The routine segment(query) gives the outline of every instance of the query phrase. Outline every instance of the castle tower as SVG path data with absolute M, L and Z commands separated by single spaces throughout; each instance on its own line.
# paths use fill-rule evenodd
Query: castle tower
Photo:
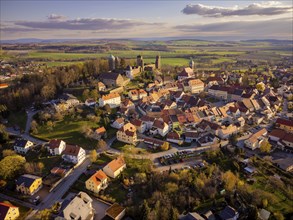
M 137 66 L 141 67 L 142 72 L 144 69 L 144 64 L 143 57 L 140 55 L 138 55 L 137 58 Z
M 189 67 L 194 70 L 195 68 L 195 64 L 191 57 L 190 56 Z
M 156 69 L 160 69 L 161 67 L 161 58 L 158 54 L 156 57 L 155 67 Z
M 109 70 L 111 71 L 115 69 L 115 57 L 111 54 L 108 58 Z

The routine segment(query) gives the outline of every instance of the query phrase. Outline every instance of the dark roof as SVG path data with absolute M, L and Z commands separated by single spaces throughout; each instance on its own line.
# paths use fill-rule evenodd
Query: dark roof
M 14 146 L 15 146 L 19 147 L 24 148 L 28 141 L 28 140 L 21 139 L 17 139 L 15 142 Z
M 2 220 L 3 218 L 4 220 L 8 212 L 10 207 L 11 207 L 15 208 L 16 207 L 10 204 L 4 203 L 0 203 L 0 219 Z
M 64 155 L 68 155 L 77 156 L 79 154 L 80 148 L 80 147 L 76 145 L 77 146 L 73 145 L 69 145 L 67 144 L 63 153 Z
M 120 76 L 118 75 L 122 76 L 118 73 L 103 73 L 99 75 L 100 79 L 105 79 L 118 80 L 116 79 Z
M 281 124 L 287 126 L 293 127 L 293 120 L 288 120 L 280 118 L 279 117 L 276 121 L 276 124 Z
M 23 175 L 19 177 L 16 181 L 16 185 L 20 185 L 24 184 L 24 186 L 28 188 L 29 187 L 32 185 L 35 180 L 40 178 L 40 177 L 32 175 L 31 175 L 25 174 L 27 175 Z
M 226 206 L 224 210 L 221 211 L 219 215 L 222 220 L 227 220 L 232 219 L 237 215 L 238 215 L 237 211 L 235 211 L 235 209 L 230 206 Z

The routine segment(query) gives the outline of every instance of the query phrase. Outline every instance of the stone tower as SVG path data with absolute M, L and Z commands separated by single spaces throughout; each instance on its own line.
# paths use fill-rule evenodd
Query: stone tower
M 140 55 L 138 55 L 137 58 L 137 66 L 141 67 L 141 71 L 145 70 L 144 69 L 144 64 L 143 57 Z
M 161 67 L 161 58 L 158 54 L 156 57 L 155 66 L 156 69 L 160 69 Z
M 190 58 L 189 65 L 190 68 L 194 70 L 195 68 L 195 64 L 193 60 L 191 59 L 193 58 Z
M 111 71 L 115 69 L 115 57 L 111 54 L 108 58 L 109 70 Z

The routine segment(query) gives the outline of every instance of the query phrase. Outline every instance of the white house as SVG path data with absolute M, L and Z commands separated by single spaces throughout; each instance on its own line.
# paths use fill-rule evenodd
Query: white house
M 117 118 L 111 125 L 111 127 L 118 129 L 119 129 L 124 126 L 125 123 L 124 118 Z
M 169 125 L 164 122 L 164 121 L 157 119 L 154 122 L 154 123 L 151 130 L 150 129 L 150 133 L 154 135 L 158 134 L 162 136 L 162 137 L 166 136 L 169 131 Z
M 80 163 L 81 162 L 86 158 L 86 154 L 84 149 L 78 146 L 70 145 L 67 144 L 64 151 L 63 152 L 62 158 L 66 161 L 69 162 L 76 164 Z
M 89 107 L 94 106 L 96 105 L 96 101 L 93 99 L 88 99 L 85 101 L 85 105 Z
M 49 145 L 47 148 L 51 155 L 61 155 L 61 153 L 65 150 L 66 144 L 63 140 L 59 140 L 55 139 L 54 140 L 50 140 Z
M 155 119 L 155 118 L 145 115 L 144 115 L 140 118 L 141 122 L 142 120 L 146 126 L 146 130 L 147 130 L 151 129 L 154 123 Z
M 252 135 L 247 139 L 244 142 L 245 146 L 253 150 L 260 147 L 261 143 L 267 138 L 263 137 L 267 134 L 267 130 L 264 128 L 260 130 Z
M 144 133 L 146 130 L 146 125 L 142 120 L 138 119 L 134 119 L 130 120 L 130 123 L 134 125 L 139 133 Z
M 122 157 L 118 157 L 110 162 L 103 168 L 103 172 L 108 176 L 112 178 L 116 178 L 126 167 L 126 164 L 123 158 Z
M 117 93 L 111 93 L 107 95 L 103 95 L 100 99 L 99 97 L 99 106 L 102 107 L 106 105 L 107 104 L 109 104 L 110 108 L 115 108 L 120 106 L 121 102 L 121 98 L 119 94 Z
M 30 141 L 22 139 L 17 139 L 14 144 L 14 148 L 15 152 L 22 154 L 26 154 L 29 149 L 33 146 L 33 143 Z

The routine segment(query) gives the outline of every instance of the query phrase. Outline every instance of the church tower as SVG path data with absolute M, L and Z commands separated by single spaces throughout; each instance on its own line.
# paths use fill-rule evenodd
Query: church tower
M 156 57 L 155 66 L 156 69 L 160 69 L 161 67 L 161 58 L 158 54 Z

